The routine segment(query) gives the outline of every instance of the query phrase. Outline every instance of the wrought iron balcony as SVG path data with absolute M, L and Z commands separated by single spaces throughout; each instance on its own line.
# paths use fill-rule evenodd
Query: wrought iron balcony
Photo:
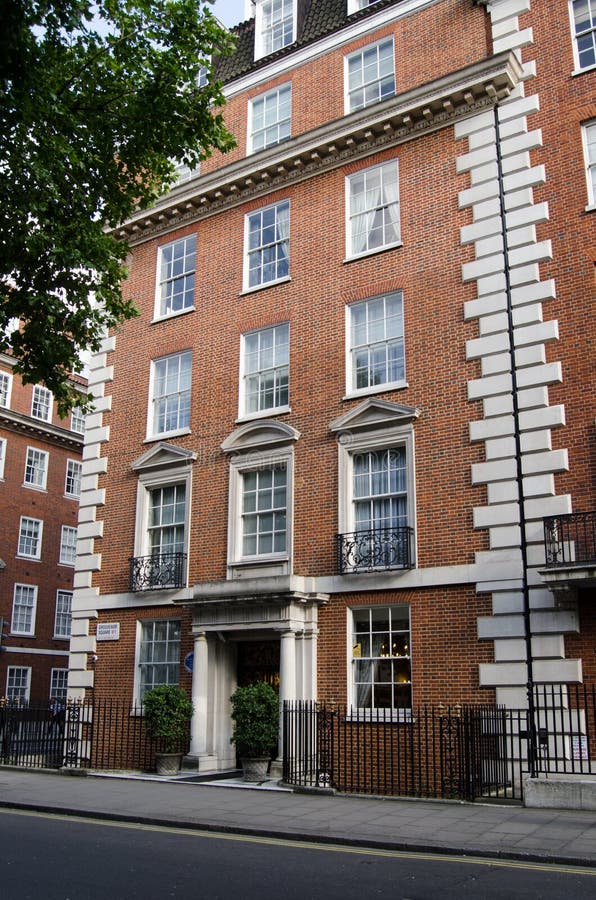
M 575 513 L 545 518 L 544 525 L 546 568 L 554 568 L 583 567 L 596 565 L 596 511 L 581 513 Z
M 186 554 L 177 552 L 175 553 L 154 554 L 147 556 L 132 557 L 129 561 L 129 590 L 133 592 L 151 590 L 179 588 L 185 586 Z
M 368 572 L 383 569 L 408 569 L 413 567 L 413 528 L 406 526 L 397 528 L 365 530 L 337 535 L 338 570 L 340 574 Z

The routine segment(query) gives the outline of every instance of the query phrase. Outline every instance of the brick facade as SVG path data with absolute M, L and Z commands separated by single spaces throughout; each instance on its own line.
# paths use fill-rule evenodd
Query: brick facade
M 250 65 L 255 20 L 239 25 L 237 59 L 220 64 L 226 79 L 226 121 L 239 142 L 234 152 L 203 162 L 200 177 L 175 188 L 152 209 L 123 224 L 120 233 L 132 246 L 126 292 L 141 314 L 105 342 L 92 367 L 90 384 L 99 404 L 87 432 L 79 546 L 69 684 L 72 695 L 138 696 L 140 623 L 157 617 L 181 621 L 180 680 L 192 691 L 196 709 L 191 750 L 200 770 L 230 766 L 228 698 L 238 678 L 236 645 L 247 640 L 280 641 L 281 697 L 355 702 L 352 610 L 405 609 L 409 610 L 412 704 L 495 701 L 524 706 L 526 677 L 525 605 L 530 608 L 536 680 L 565 682 L 593 676 L 593 583 L 570 583 L 564 605 L 544 577 L 543 517 L 593 509 L 594 457 L 593 360 L 594 208 L 587 209 L 580 125 L 594 116 L 594 69 L 574 75 L 567 3 L 531 4 L 529 0 L 380 2 L 351 18 L 331 1 L 301 5 L 306 17 L 295 45 Z M 407 447 L 408 523 L 415 535 L 412 566 L 341 574 L 337 566 L 336 534 L 353 531 L 352 467 L 369 439 L 374 447 Z M 399 293 L 402 298 L 406 373 L 401 383 L 354 390 L 346 381 L 347 311 L 368 298 Z M 288 554 L 238 561 L 239 508 L 233 491 L 256 453 L 264 469 L 282 452 L 290 486 Z M 185 578 L 175 590 L 131 590 L 128 559 L 147 553 L 145 498 L 171 472 L 170 483 L 186 484 Z M 399 167 L 399 240 L 375 253 L 351 254 L 346 248 L 346 186 L 348 177 L 395 160 Z M 241 336 L 289 322 L 289 403 L 271 413 L 239 414 Z M 289 277 L 256 290 L 243 288 L 246 216 L 289 200 Z M 187 350 L 193 355 L 189 425 L 172 436 L 148 432 L 152 361 Z M 395 41 L 395 97 L 344 115 L 344 57 L 389 36 Z M 194 307 L 180 315 L 155 316 L 159 248 L 196 234 Z M 292 84 L 291 139 L 247 156 L 248 101 L 288 81 Z M 119 622 L 119 640 L 95 640 L 97 624 Z M 507 306 L 512 308 L 515 363 L 512 367 Z M 193 684 L 182 662 L 194 650 Z M 516 492 L 523 483 L 523 522 Z
M 29 669 L 28 694 L 32 700 L 45 700 L 50 698 L 52 669 L 68 670 L 69 639 L 67 635 L 55 636 L 57 592 L 73 593 L 74 559 L 67 564 L 61 561 L 62 525 L 76 530 L 78 518 L 78 499 L 65 493 L 67 465 L 70 460 L 79 465 L 82 457 L 83 434 L 72 431 L 70 420 L 60 420 L 53 403 L 49 422 L 31 416 L 33 386 L 23 384 L 14 372 L 11 358 L 0 354 L 0 378 L 7 379 L 11 389 L 5 405 L 0 402 L 0 441 L 3 445 L 3 466 L 0 470 L 0 556 L 6 567 L 0 570 L 0 615 L 5 622 L 0 655 L 0 696 L 8 694 L 8 669 L 20 668 Z M 43 522 L 39 558 L 26 557 L 18 552 L 21 516 Z M 16 584 L 36 589 L 35 611 L 30 624 L 12 622 Z M 47 453 L 45 485 L 39 486 L 26 483 L 25 469 L 29 450 Z

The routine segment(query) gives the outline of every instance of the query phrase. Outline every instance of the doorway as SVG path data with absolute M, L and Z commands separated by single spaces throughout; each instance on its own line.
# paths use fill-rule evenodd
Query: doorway
M 264 682 L 270 685 L 278 692 L 279 689 L 280 651 L 280 642 L 276 640 L 263 640 L 259 641 L 240 641 L 237 645 L 237 683 L 240 687 L 259 682 Z

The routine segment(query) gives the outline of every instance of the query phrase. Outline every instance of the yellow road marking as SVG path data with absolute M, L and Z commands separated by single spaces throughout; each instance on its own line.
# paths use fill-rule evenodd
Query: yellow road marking
M 413 851 L 351 846 L 305 840 L 297 840 L 179 827 L 172 825 L 158 825 L 121 821 L 116 821 L 90 817 L 19 809 L 0 808 L 0 814 L 7 814 L 82 823 L 87 823 L 115 828 L 152 832 L 164 832 L 186 836 L 301 849 L 307 849 L 339 853 L 364 855 L 386 858 L 449 862 L 462 862 L 466 864 L 555 873 L 596 876 L 596 868 L 485 857 L 480 857 L 432 852 Z

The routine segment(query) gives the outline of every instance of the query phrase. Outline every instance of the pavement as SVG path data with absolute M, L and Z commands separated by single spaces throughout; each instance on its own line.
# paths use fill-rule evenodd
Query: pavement
M 410 851 L 588 866 L 596 867 L 596 813 L 587 810 L 533 809 L 510 805 L 346 796 L 327 793 L 297 793 L 269 782 L 259 787 L 243 785 L 239 779 L 209 782 L 109 774 L 81 774 L 75 771 L 24 770 L 0 767 L 0 807 L 33 810 L 62 814 L 296 840 Z

